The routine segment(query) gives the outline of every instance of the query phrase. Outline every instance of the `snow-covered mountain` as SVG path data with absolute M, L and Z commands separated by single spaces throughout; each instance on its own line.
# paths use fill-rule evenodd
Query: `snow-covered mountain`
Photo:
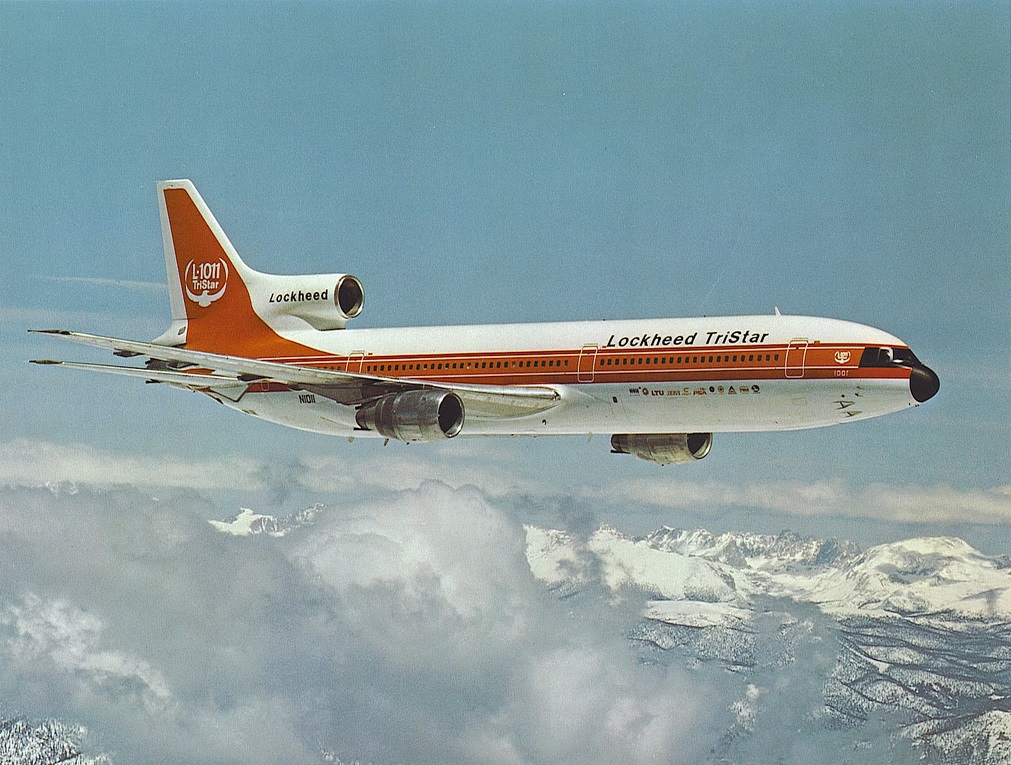
M 756 596 L 774 596 L 817 604 L 823 611 L 836 617 L 857 616 L 956 614 L 962 617 L 1011 618 L 1011 561 L 983 555 L 959 539 L 947 537 L 915 539 L 876 546 L 862 553 L 853 542 L 802 538 L 788 531 L 780 535 L 734 534 L 714 535 L 702 530 L 686 531 L 664 527 L 641 539 L 630 538 L 609 527 L 602 527 L 584 541 L 564 532 L 527 527 L 528 557 L 534 574 L 550 586 L 569 589 L 586 582 L 590 572 L 598 573 L 608 588 L 635 587 L 653 594 L 656 601 L 697 601 L 749 608 Z
M 0 721 L 0 763 L 7 765 L 55 765 L 60 762 L 75 765 L 111 765 L 111 760 L 104 755 L 90 756 L 82 752 L 81 740 L 87 733 L 82 728 L 51 720 L 33 724 L 19 716 Z
M 293 529 L 305 525 L 312 524 L 317 516 L 325 507 L 318 503 L 311 508 L 304 509 L 283 518 L 279 518 L 270 515 L 258 514 L 247 508 L 243 508 L 233 517 L 224 521 L 210 521 L 211 525 L 219 531 L 236 536 L 246 536 L 258 534 L 266 534 L 277 537 L 283 536 Z
M 888 719 L 892 736 L 910 741 L 926 762 L 1011 763 L 1011 565 L 1006 557 L 984 556 L 960 539 L 947 537 L 912 539 L 861 550 L 851 542 L 802 538 L 797 535 L 724 534 L 663 528 L 643 538 L 632 538 L 605 526 L 585 539 L 561 531 L 527 527 L 528 557 L 533 574 L 565 598 L 596 587 L 616 597 L 647 594 L 642 620 L 629 631 L 646 661 L 717 664 L 749 677 L 749 693 L 761 694 L 762 682 L 774 684 L 805 671 L 798 656 L 802 654 L 810 672 L 825 671 L 806 718 L 814 726 L 854 731 L 854 742 L 873 732 L 870 719 Z M 715 761 L 734 761 L 732 735 Z M 742 736 L 750 727 L 747 697 L 740 710 Z

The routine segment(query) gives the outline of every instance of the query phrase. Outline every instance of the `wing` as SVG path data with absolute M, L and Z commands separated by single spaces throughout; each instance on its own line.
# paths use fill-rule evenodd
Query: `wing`
M 460 397 L 469 413 L 481 418 L 505 418 L 527 415 L 547 410 L 561 403 L 560 391 L 548 386 L 500 386 L 464 385 L 413 379 L 393 378 L 274 362 L 198 351 L 61 330 L 28 330 L 33 332 L 109 350 L 121 357 L 146 357 L 145 366 L 123 366 L 34 359 L 32 363 L 57 365 L 139 378 L 151 382 L 163 382 L 196 391 L 235 388 L 242 389 L 253 383 L 278 383 L 293 389 L 309 391 L 349 406 L 358 407 L 391 393 L 422 389 L 451 391 Z

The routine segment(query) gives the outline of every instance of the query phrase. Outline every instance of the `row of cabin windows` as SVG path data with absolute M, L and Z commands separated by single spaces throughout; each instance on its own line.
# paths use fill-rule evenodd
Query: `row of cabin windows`
M 366 365 L 366 371 L 370 372 L 443 370 L 498 369 L 534 368 L 547 367 L 569 367 L 569 360 L 542 360 L 483 362 L 472 362 L 400 364 L 378 364 Z
M 648 365 L 668 365 L 668 357 L 660 357 L 646 358 L 640 357 L 631 359 L 627 358 L 616 359 L 608 358 L 599 360 L 598 366 L 605 366 Z M 763 362 L 762 354 L 736 354 L 734 355 L 726 355 L 708 356 L 708 363 L 720 363 L 729 362 L 734 363 Z M 707 356 L 678 356 L 669 358 L 671 364 L 707 363 Z M 779 361 L 780 354 L 765 354 L 764 361 Z
M 552 367 L 569 367 L 569 359 L 561 360 L 541 360 L 482 362 L 455 362 L 404 364 L 370 364 L 365 367 L 367 372 L 429 371 L 450 370 L 539 368 Z M 734 363 L 763 362 L 763 354 L 729 354 L 727 355 L 655 357 L 621 358 L 598 358 L 598 366 L 659 365 L 675 364 L 720 363 Z M 780 354 L 764 354 L 764 362 L 780 361 Z

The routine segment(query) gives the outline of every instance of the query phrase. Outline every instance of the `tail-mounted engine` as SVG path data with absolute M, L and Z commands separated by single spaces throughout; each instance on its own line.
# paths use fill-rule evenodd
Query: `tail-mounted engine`
M 357 317 L 364 307 L 364 289 L 357 277 L 347 274 L 292 276 L 260 275 L 250 291 L 256 312 L 271 325 L 280 328 L 301 329 L 307 324 L 318 330 L 344 329 L 347 320 Z
M 464 422 L 464 404 L 454 392 L 433 390 L 414 390 L 385 396 L 360 408 L 355 416 L 359 427 L 377 432 L 382 436 L 406 442 L 434 441 L 454 437 L 460 433 Z
M 642 459 L 663 465 L 670 464 L 686 463 L 704 458 L 711 449 L 713 437 L 712 433 L 677 433 L 675 434 L 616 434 L 611 437 L 612 453 L 630 454 Z

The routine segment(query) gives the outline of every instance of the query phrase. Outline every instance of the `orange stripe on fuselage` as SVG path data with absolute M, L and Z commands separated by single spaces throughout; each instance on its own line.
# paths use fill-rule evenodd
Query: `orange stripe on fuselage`
M 785 376 L 786 346 L 714 347 L 662 354 L 651 351 L 599 351 L 593 367 L 593 383 L 629 384 L 654 383 L 686 384 L 740 380 L 749 382 L 791 379 L 817 380 L 838 379 L 862 380 L 877 379 L 906 379 L 910 375 L 907 368 L 859 367 L 860 354 L 865 346 L 810 344 L 802 378 Z M 348 371 L 349 356 L 329 355 L 314 351 L 309 355 L 276 357 L 269 360 L 317 368 L 357 372 L 380 377 L 445 383 L 513 385 L 589 384 L 589 369 L 578 370 L 579 350 L 377 355 L 355 356 Z M 845 364 L 837 361 L 836 352 L 850 352 Z

